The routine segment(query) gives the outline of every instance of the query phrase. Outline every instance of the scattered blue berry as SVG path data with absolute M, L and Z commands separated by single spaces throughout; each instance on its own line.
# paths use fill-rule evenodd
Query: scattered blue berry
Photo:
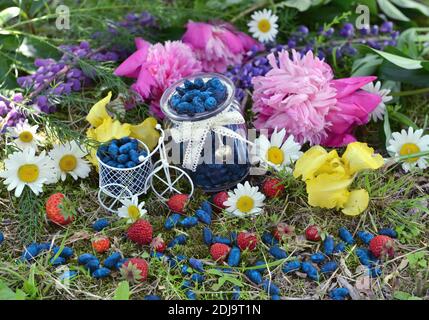
M 110 225 L 110 222 L 105 218 L 104 218 L 96 220 L 93 224 L 92 227 L 95 231 L 102 231 L 102 230 Z

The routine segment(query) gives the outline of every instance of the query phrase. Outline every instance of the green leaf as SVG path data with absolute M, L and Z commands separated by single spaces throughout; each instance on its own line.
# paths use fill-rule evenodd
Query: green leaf
M 117 300 L 129 300 L 130 296 L 129 283 L 126 281 L 121 281 L 115 291 L 114 298 L 112 299 Z
M 352 70 L 352 75 L 350 75 L 354 77 L 361 76 L 366 76 L 375 74 L 378 67 L 382 64 L 383 60 L 382 58 L 375 54 L 368 54 L 363 57 L 355 60 L 353 63 Z
M 297 9 L 297 10 L 302 12 L 307 10 L 312 6 L 312 2 L 314 1 L 308 0 L 287 0 L 275 5 L 278 7 L 289 7 Z
M 388 0 L 377 0 L 381 10 L 388 16 L 393 19 L 403 21 L 410 21 L 408 17 L 407 17 L 397 8 Z
M 377 4 L 376 0 L 360 0 L 358 3 L 362 5 L 366 5 L 369 9 L 371 14 L 377 15 L 378 13 Z
M 380 67 L 379 72 L 382 79 L 397 81 L 419 87 L 426 87 L 429 82 L 429 74 L 428 70 L 423 69 L 411 70 L 406 70 L 399 67 L 385 60 Z
M 417 60 L 394 54 L 384 51 L 382 51 L 365 46 L 359 46 L 360 50 L 364 51 L 368 51 L 368 49 L 373 52 L 374 52 L 386 60 L 404 69 L 411 70 L 421 69 L 422 67 L 422 62 L 424 61 Z
M 18 7 L 10 7 L 5 9 L 0 12 L 0 27 L 4 26 L 5 23 L 12 19 L 16 17 L 20 14 L 20 8 Z
M 384 121 L 383 126 L 385 137 L 385 144 L 386 148 L 387 148 L 389 140 L 390 140 L 391 134 L 391 129 L 390 125 L 388 109 L 386 108 L 384 116 Z
M 395 291 L 393 295 L 395 299 L 402 300 L 408 300 L 410 297 L 412 295 L 406 292 L 400 291 Z
M 419 11 L 423 14 L 427 16 L 429 16 L 429 7 L 421 3 L 411 0 L 391 0 L 394 4 L 400 7 L 408 9 L 415 9 Z
M 11 289 L 5 284 L 0 280 L 0 300 L 15 300 L 16 296 L 15 292 Z

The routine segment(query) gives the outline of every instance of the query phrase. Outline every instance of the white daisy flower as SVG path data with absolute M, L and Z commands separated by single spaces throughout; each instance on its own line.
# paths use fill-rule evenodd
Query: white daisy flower
M 265 10 L 254 12 L 251 17 L 252 19 L 248 24 L 249 28 L 249 32 L 252 33 L 253 37 L 257 39 L 261 42 L 269 42 L 274 40 L 278 32 L 278 25 L 275 23 L 278 21 L 278 17 L 273 14 L 271 10 L 263 9 Z
M 89 163 L 84 158 L 88 153 L 75 141 L 71 141 L 64 144 L 55 144 L 52 149 L 49 153 L 49 155 L 54 162 L 56 167 L 57 175 L 57 181 L 61 179 L 63 182 L 69 173 L 76 181 L 79 178 L 84 178 L 88 177 L 91 170 Z
M 25 186 L 27 186 L 37 195 L 43 191 L 43 185 L 51 183 L 55 180 L 56 172 L 54 164 L 44 151 L 39 156 L 35 156 L 36 152 L 34 148 L 26 148 L 26 149 L 11 154 L 4 162 L 5 166 L 5 170 L 0 173 L 0 177 L 5 178 L 4 184 L 7 185 L 7 190 L 10 191 L 15 189 L 15 196 L 20 197 Z
M 127 218 L 127 223 L 132 223 L 136 221 L 140 218 L 147 213 L 147 210 L 143 208 L 146 202 L 142 202 L 139 204 L 137 196 L 134 196 L 130 199 L 124 199 L 120 202 L 124 205 L 118 209 L 118 216 L 122 218 Z
M 294 162 L 300 158 L 303 153 L 301 151 L 301 145 L 294 140 L 294 136 L 290 135 L 285 142 L 284 140 L 286 133 L 285 129 L 283 129 L 279 132 L 277 132 L 277 127 L 272 134 L 270 140 L 264 135 L 262 135 L 256 139 L 251 151 L 252 159 L 252 163 L 261 162 L 263 167 L 270 166 L 277 170 L 285 169 L 289 172 L 293 171 L 290 167 Z
M 374 84 L 373 82 L 369 83 L 362 87 L 363 90 L 370 93 L 376 94 L 380 96 L 382 100 L 378 106 L 374 110 L 371 114 L 372 119 L 375 123 L 379 120 L 383 120 L 386 109 L 386 104 L 392 100 L 393 98 L 390 94 L 391 90 L 389 89 L 381 89 L 381 83 L 382 82 L 378 81 Z
M 423 135 L 423 129 L 415 130 L 411 127 L 409 127 L 408 132 L 403 129 L 401 133 L 397 132 L 392 133 L 392 137 L 389 141 L 387 149 L 394 157 L 410 155 L 417 153 L 424 152 L 429 150 L 429 135 Z M 402 167 L 406 173 L 411 170 L 417 166 L 421 169 L 427 168 L 429 161 L 429 156 L 421 156 L 407 159 L 402 163 Z
M 237 217 L 252 216 L 260 214 L 262 211 L 263 202 L 266 197 L 260 192 L 258 187 L 253 187 L 246 181 L 244 185 L 242 184 L 238 184 L 236 189 L 232 191 L 228 192 L 228 200 L 223 203 L 227 207 L 226 210 L 228 212 L 232 215 Z
M 38 146 L 41 144 L 42 140 L 41 136 L 37 134 L 38 125 L 32 126 L 28 123 L 28 120 L 25 120 L 24 122 L 16 124 L 16 127 L 10 127 L 7 129 L 10 136 L 14 139 L 14 143 L 19 149 L 23 150 L 26 148 L 32 148 L 36 151 L 38 150 Z

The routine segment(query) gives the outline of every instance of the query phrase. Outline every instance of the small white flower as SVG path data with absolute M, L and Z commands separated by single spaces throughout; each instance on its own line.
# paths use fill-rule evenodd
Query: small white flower
M 55 144 L 52 149 L 49 153 L 49 155 L 54 162 L 56 167 L 57 179 L 64 181 L 69 173 L 76 181 L 79 178 L 87 178 L 91 170 L 89 163 L 83 158 L 87 155 L 87 152 L 83 150 L 83 147 L 79 146 L 75 141 L 71 141 L 64 144 Z
M 396 157 L 409 155 L 422 152 L 429 150 L 429 135 L 423 135 L 423 129 L 415 130 L 411 127 L 409 127 L 408 132 L 403 129 L 401 133 L 397 132 L 392 133 L 392 137 L 389 141 L 387 149 L 392 155 Z M 429 160 L 429 156 L 422 156 L 418 157 L 406 159 L 402 164 L 402 167 L 406 173 L 417 166 L 421 169 L 427 168 Z
M 269 42 L 274 40 L 278 32 L 278 25 L 275 23 L 279 20 L 277 16 L 273 14 L 271 10 L 263 9 L 265 10 L 254 12 L 251 17 L 252 19 L 248 24 L 249 28 L 249 32 L 252 33 L 253 37 L 257 39 L 261 42 Z
M 290 135 L 285 142 L 284 140 L 286 133 L 285 129 L 283 129 L 279 132 L 277 132 L 277 127 L 272 134 L 270 141 L 264 134 L 255 140 L 255 144 L 251 151 L 252 159 L 252 163 L 261 162 L 263 167 L 270 166 L 277 170 L 285 169 L 289 172 L 293 171 L 290 167 L 294 162 L 300 158 L 303 153 L 300 151 L 301 145 L 294 140 L 294 136 Z
M 372 111 L 371 116 L 373 121 L 376 122 L 379 120 L 383 120 L 386 109 L 386 104 L 392 100 L 393 98 L 390 94 L 391 90 L 389 89 L 381 89 L 381 83 L 382 82 L 378 81 L 374 84 L 373 82 L 369 83 L 362 87 L 363 90 L 370 93 L 376 94 L 380 96 L 382 100 L 378 106 Z
M 232 191 L 228 192 L 228 200 L 223 203 L 227 207 L 226 210 L 228 212 L 232 215 L 237 217 L 252 216 L 260 214 L 262 211 L 263 201 L 265 200 L 265 196 L 260 192 L 258 187 L 253 187 L 246 181 L 244 185 L 242 184 L 238 184 L 236 189 Z
M 5 178 L 4 184 L 7 185 L 7 190 L 10 191 L 15 189 L 15 196 L 20 197 L 25 186 L 27 186 L 37 195 L 43 191 L 43 185 L 51 183 L 55 180 L 56 171 L 52 160 L 48 157 L 44 150 L 39 156 L 35 156 L 36 152 L 34 148 L 27 148 L 22 151 L 19 151 L 12 154 L 4 161 L 5 166 L 5 170 L 0 173 L 0 177 Z
M 25 120 L 24 122 L 16 124 L 16 127 L 10 127 L 7 129 L 9 134 L 13 139 L 14 144 L 20 149 L 23 150 L 26 148 L 32 148 L 36 151 L 38 150 L 38 146 L 40 145 L 42 140 L 41 136 L 37 134 L 38 125 L 32 126 L 28 123 L 28 120 Z
M 118 209 L 118 216 L 122 218 L 126 218 L 128 223 L 132 223 L 136 221 L 141 218 L 141 217 L 147 213 L 147 210 L 143 208 L 146 202 L 142 202 L 139 204 L 137 196 L 134 196 L 130 199 L 124 199 L 120 202 L 124 205 Z

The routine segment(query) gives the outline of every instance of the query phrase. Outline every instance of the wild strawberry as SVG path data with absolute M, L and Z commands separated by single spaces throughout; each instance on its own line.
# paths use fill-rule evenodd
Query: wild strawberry
M 153 251 L 154 250 L 157 252 L 163 253 L 165 251 L 166 247 L 166 245 L 164 241 L 161 236 L 156 236 L 158 237 L 153 238 L 150 245 Z
M 67 225 L 73 221 L 73 209 L 66 209 L 66 203 L 68 204 L 63 193 L 55 193 L 50 196 L 46 202 L 46 207 L 45 205 L 46 210 L 47 218 L 51 221 L 57 224 L 62 225 Z
M 143 259 L 139 258 L 132 258 L 128 260 L 121 266 L 120 272 L 123 278 L 124 278 L 130 282 L 134 283 L 138 282 L 142 282 L 146 280 L 147 279 L 148 271 L 148 266 L 147 262 Z
M 262 189 L 263 193 L 269 198 L 274 198 L 281 195 L 284 191 L 285 189 L 284 185 L 282 185 L 280 180 L 275 178 L 268 178 L 263 182 Z
M 377 258 L 390 257 L 390 258 L 394 256 L 394 243 L 393 239 L 387 236 L 383 235 L 379 235 L 377 236 L 376 236 L 370 241 L 369 248 L 372 254 Z
M 307 240 L 312 241 L 319 241 L 321 240 L 320 231 L 319 227 L 315 225 L 310 225 L 305 231 L 305 235 Z
M 92 246 L 97 253 L 103 253 L 109 250 L 110 246 L 110 241 L 108 237 L 102 236 L 97 238 L 92 241 Z
M 256 248 L 258 241 L 258 240 L 255 233 L 248 232 L 246 231 L 241 231 L 237 236 L 237 246 L 243 251 L 247 249 L 251 251 L 252 251 Z
M 228 254 L 230 250 L 230 248 L 228 245 L 221 243 L 216 243 L 212 245 L 210 249 L 210 253 L 212 257 L 215 261 L 222 262 L 224 261 Z
M 291 236 L 294 232 L 294 227 L 282 222 L 277 225 L 275 231 L 274 229 L 274 234 L 273 234 L 276 239 L 280 241 L 284 239 L 284 237 L 286 237 Z
M 127 231 L 127 235 L 130 240 L 140 245 L 146 245 L 150 244 L 152 240 L 153 230 L 152 225 L 148 221 L 143 219 L 139 219 L 131 225 Z
M 172 196 L 171 196 L 169 200 L 168 199 L 167 204 L 170 210 L 176 213 L 180 213 L 183 214 L 185 213 L 184 210 L 189 198 L 190 197 L 186 194 L 176 194 Z
M 222 210 L 226 208 L 226 206 L 224 206 L 224 202 L 227 201 L 229 197 L 227 192 L 223 191 L 218 193 L 213 196 L 213 203 L 217 209 L 218 209 Z

